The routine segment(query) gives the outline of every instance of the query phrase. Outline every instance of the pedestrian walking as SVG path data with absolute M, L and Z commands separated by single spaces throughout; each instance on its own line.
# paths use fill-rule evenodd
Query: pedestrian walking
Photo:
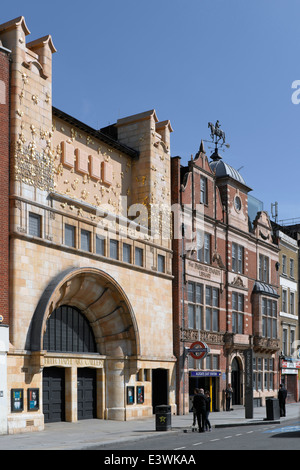
M 205 392 L 206 402 L 206 409 L 205 426 L 205 430 L 207 431 L 211 431 L 211 425 L 209 419 L 210 408 L 211 404 L 211 400 L 210 396 L 209 391 L 207 391 Z
M 199 391 L 196 396 L 195 394 L 194 401 L 194 406 L 196 410 L 197 422 L 198 422 L 199 432 L 203 432 L 205 431 L 206 411 L 206 398 L 204 394 L 204 390 L 203 389 L 199 389 Z
M 286 410 L 285 405 L 286 407 L 287 390 L 285 388 L 283 384 L 280 384 L 280 389 L 279 387 L 278 395 L 280 411 L 280 415 L 281 417 L 285 417 L 286 415 Z
M 227 387 L 225 392 L 226 398 L 226 411 L 230 411 L 231 407 L 231 401 L 233 393 L 233 390 L 230 383 L 229 383 Z

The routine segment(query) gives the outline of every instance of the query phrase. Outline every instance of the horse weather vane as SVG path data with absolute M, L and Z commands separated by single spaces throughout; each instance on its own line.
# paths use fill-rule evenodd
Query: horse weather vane
M 221 159 L 221 158 L 218 153 L 218 149 L 220 148 L 220 149 L 224 146 L 228 147 L 229 149 L 230 145 L 225 143 L 225 132 L 220 128 L 220 124 L 218 120 L 217 120 L 214 126 L 213 123 L 209 122 L 208 125 L 211 131 L 211 137 L 212 141 L 210 142 L 215 145 L 215 149 L 213 155 L 212 153 L 211 157 L 213 160 L 217 160 Z M 221 139 L 222 143 L 220 144 Z

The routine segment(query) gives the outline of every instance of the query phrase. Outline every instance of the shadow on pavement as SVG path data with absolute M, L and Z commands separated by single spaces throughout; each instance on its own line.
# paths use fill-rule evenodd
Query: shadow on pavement
M 277 434 L 270 436 L 273 438 L 300 438 L 300 431 L 291 431 L 289 432 L 281 432 Z

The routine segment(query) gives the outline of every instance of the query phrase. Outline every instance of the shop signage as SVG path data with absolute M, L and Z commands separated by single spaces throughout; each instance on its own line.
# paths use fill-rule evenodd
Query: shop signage
M 296 361 L 294 360 L 290 362 L 291 361 L 284 361 L 283 359 L 282 364 L 282 368 L 293 369 L 300 369 L 300 361 Z
M 221 376 L 221 372 L 215 371 L 191 371 L 190 374 L 191 377 L 219 377 Z

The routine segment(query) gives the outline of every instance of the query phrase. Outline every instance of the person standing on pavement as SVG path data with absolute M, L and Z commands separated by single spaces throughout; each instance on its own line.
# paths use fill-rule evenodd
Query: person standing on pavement
M 206 409 L 205 426 L 205 430 L 207 431 L 211 431 L 211 425 L 209 419 L 210 408 L 211 400 L 210 396 L 209 391 L 205 391 L 206 403 Z
M 194 405 L 196 412 L 198 425 L 199 427 L 199 432 L 204 432 L 205 430 L 206 410 L 206 398 L 204 394 L 204 390 L 203 389 L 199 389 L 199 391 L 197 395 L 195 395 L 194 400 Z
M 280 415 L 281 417 L 285 417 L 286 415 L 286 407 L 285 409 L 287 395 L 287 391 L 282 383 L 281 382 L 280 387 L 278 393 L 279 404 L 280 410 Z
M 233 390 L 230 383 L 229 383 L 227 387 L 225 392 L 226 398 L 226 411 L 230 411 L 231 407 L 231 401 L 233 393 Z
M 194 396 L 192 402 L 193 419 L 193 425 L 191 426 L 195 427 L 196 425 L 197 416 L 196 411 L 194 404 L 194 401 L 195 397 L 198 393 L 198 389 L 195 388 L 194 391 Z

